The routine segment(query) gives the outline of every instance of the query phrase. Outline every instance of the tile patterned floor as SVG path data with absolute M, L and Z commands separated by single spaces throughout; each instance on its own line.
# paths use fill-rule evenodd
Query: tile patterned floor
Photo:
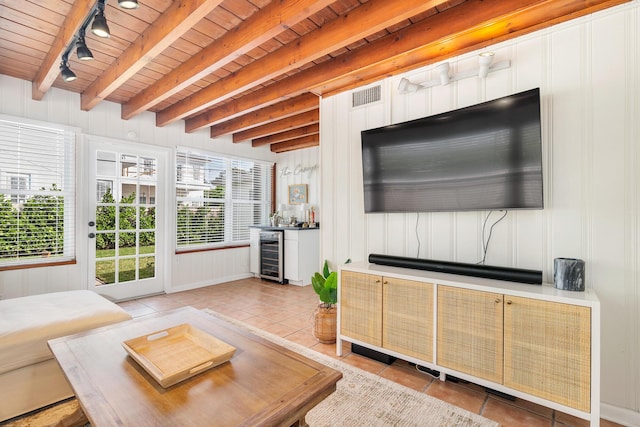
M 136 317 L 189 305 L 199 309 L 209 308 L 335 358 L 335 345 L 319 344 L 312 334 L 312 315 L 318 299 L 310 286 L 281 285 L 257 279 L 246 279 L 178 293 L 148 297 L 120 303 L 132 316 Z M 404 361 L 398 360 L 390 366 L 350 352 L 350 345 L 346 344 L 343 350 L 342 361 L 496 421 L 507 427 L 536 426 L 553 427 L 573 426 L 580 427 L 590 425 L 587 421 L 520 399 L 512 401 L 487 393 L 484 388 L 474 384 L 461 382 L 440 381 L 424 373 L 417 371 L 415 367 Z M 602 420 L 602 427 L 614 427 L 620 424 Z

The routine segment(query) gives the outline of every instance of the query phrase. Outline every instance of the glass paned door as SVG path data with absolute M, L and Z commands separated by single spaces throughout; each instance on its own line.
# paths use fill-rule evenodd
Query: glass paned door
M 121 300 L 163 292 L 163 273 L 159 266 L 164 256 L 157 250 L 164 236 L 158 218 L 160 212 L 162 176 L 165 172 L 159 169 L 164 153 L 143 152 L 115 144 L 93 143 L 90 155 L 92 170 L 92 185 L 90 190 L 94 216 L 89 223 L 89 249 L 91 267 L 89 280 L 95 291 L 116 300 Z

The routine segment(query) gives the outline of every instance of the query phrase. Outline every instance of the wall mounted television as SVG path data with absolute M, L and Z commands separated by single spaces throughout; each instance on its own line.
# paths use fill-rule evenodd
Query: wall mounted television
M 361 131 L 364 194 L 365 213 L 460 211 L 522 209 L 543 209 L 543 189 L 540 94 L 538 88 L 456 110 L 397 124 Z

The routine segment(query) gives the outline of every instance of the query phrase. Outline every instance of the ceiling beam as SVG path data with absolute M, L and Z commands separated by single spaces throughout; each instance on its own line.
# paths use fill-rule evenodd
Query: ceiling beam
M 319 97 L 311 93 L 306 93 L 299 96 L 238 117 L 233 119 L 211 127 L 210 132 L 211 138 L 214 138 L 237 131 L 261 125 L 273 121 L 285 118 L 311 110 L 318 109 L 319 105 Z
M 59 66 L 61 62 L 61 58 L 67 47 L 83 24 L 86 17 L 93 7 L 93 3 L 85 0 L 76 0 L 71 6 L 62 26 L 58 32 L 53 43 L 48 52 L 32 83 L 32 99 L 41 101 L 45 94 L 51 87 L 59 74 Z
M 295 41 L 243 67 L 236 72 L 215 82 L 186 98 L 157 113 L 156 118 L 156 126 L 163 126 L 196 113 L 239 94 L 257 85 L 294 70 L 309 62 L 331 53 L 338 49 L 358 41 L 367 36 L 383 30 L 411 17 L 431 9 L 444 1 L 442 0 L 416 1 L 412 0 L 370 0 L 370 1 L 306 34 Z M 211 124 L 207 122 L 200 126 L 196 126 L 197 120 L 193 120 L 188 127 L 197 131 Z
M 492 45 L 573 19 L 630 1 L 628 0 L 585 1 L 579 0 L 560 2 L 555 0 L 544 2 L 522 11 L 517 11 L 494 20 L 488 25 L 476 25 L 465 31 L 459 31 L 453 36 L 443 28 L 434 28 L 432 33 L 435 37 L 439 33 L 440 39 L 413 49 L 400 43 L 396 43 L 391 39 L 381 42 L 378 47 L 387 53 L 386 57 L 353 70 L 346 70 L 336 78 L 330 79 L 318 86 L 310 89 L 313 93 L 323 96 L 330 96 L 380 80 L 381 76 L 387 77 L 438 62 Z M 447 12 L 451 22 L 461 22 L 466 17 L 457 14 L 455 8 Z M 354 56 L 348 59 L 353 62 L 359 62 L 364 56 L 354 52 Z M 416 33 L 412 32 L 405 37 L 409 39 Z M 372 59 L 369 51 L 367 59 Z
M 522 28 L 511 30 L 508 21 L 503 25 L 510 38 L 526 34 L 531 26 L 537 30 L 553 24 L 575 18 L 585 7 L 585 1 L 535 0 L 471 0 L 418 22 L 407 28 L 385 36 L 369 44 L 295 74 L 270 85 L 188 119 L 186 123 L 194 123 L 193 128 L 199 128 L 208 124 L 219 123 L 249 111 L 253 111 L 321 86 L 348 73 L 356 73 L 381 62 L 390 56 L 401 56 L 405 65 L 401 70 L 406 70 L 409 62 L 414 67 L 424 66 L 442 59 L 441 57 L 430 58 L 420 57 L 415 58 L 408 53 L 426 46 L 436 47 L 440 45 L 455 43 L 456 34 L 488 28 L 491 24 L 502 17 L 525 17 L 530 13 L 541 11 L 552 18 L 550 23 L 539 24 L 533 20 Z M 593 13 L 595 8 L 604 9 L 625 0 L 594 1 L 589 1 L 588 13 Z M 494 41 L 499 36 L 492 32 L 480 33 L 475 48 L 480 48 Z M 572 12 L 564 16 L 559 16 L 555 11 L 560 8 L 567 11 L 567 6 L 571 7 Z M 377 80 L 386 77 L 390 74 L 379 74 Z M 393 73 L 392 69 L 386 73 Z
M 319 110 L 317 109 L 287 118 L 269 123 L 240 132 L 233 134 L 233 142 L 236 143 L 254 139 L 308 125 L 319 122 Z
M 179 0 L 172 3 L 147 30 L 140 35 L 81 95 L 81 110 L 88 111 L 95 106 L 133 76 L 156 57 L 188 31 L 199 21 L 205 17 L 224 0 Z
M 242 55 L 270 40 L 282 32 L 330 4 L 336 0 L 282 0 L 272 2 L 239 24 L 233 31 L 229 31 L 140 93 L 135 96 L 122 106 L 122 118 L 126 120 L 152 107 L 160 102 L 184 89 Z
M 319 134 L 315 134 L 299 138 L 285 142 L 274 144 L 270 146 L 270 151 L 275 153 L 279 153 L 301 149 L 306 148 L 314 147 L 319 145 Z
M 287 131 L 274 134 L 252 140 L 252 147 L 257 147 L 287 141 L 305 136 L 319 133 L 319 123 L 316 123 L 305 126 Z

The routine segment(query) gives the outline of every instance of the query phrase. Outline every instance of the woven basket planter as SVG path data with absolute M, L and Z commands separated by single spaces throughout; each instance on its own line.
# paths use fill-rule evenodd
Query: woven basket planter
M 337 308 L 335 307 L 326 308 L 319 305 L 314 313 L 314 327 L 313 329 L 314 335 L 320 343 L 331 344 L 336 342 L 337 324 Z

